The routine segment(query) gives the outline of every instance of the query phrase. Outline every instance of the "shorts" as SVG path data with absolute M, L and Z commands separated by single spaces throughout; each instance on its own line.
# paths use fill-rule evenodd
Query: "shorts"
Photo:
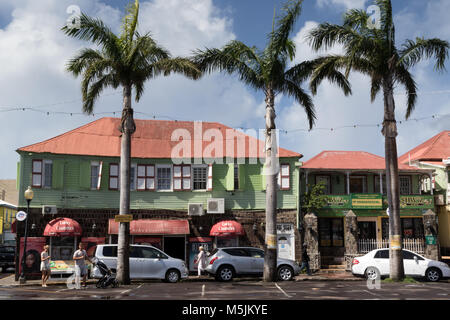
M 83 276 L 87 275 L 87 267 L 86 265 L 82 266 L 75 265 L 75 271 L 76 275 Z

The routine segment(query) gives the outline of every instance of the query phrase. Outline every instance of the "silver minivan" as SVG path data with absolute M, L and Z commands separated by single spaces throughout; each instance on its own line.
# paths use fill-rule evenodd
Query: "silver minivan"
M 173 258 L 169 256 L 162 251 L 154 247 L 145 245 L 130 245 L 130 255 L 129 259 L 130 265 L 130 279 L 160 279 L 172 283 L 178 282 L 180 279 L 188 278 L 188 270 L 184 261 L 180 259 Z M 115 274 L 117 266 L 117 244 L 106 244 L 104 245 L 98 245 L 95 252 L 95 257 L 105 263 Z M 94 278 L 101 278 L 101 272 L 94 266 L 91 276 Z

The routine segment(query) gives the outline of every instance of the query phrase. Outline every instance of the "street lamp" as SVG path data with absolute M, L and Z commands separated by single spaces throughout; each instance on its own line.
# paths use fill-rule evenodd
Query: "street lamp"
M 33 198 L 34 194 L 34 193 L 29 185 L 28 188 L 25 192 L 24 194 L 25 198 L 27 201 L 27 217 L 25 220 L 25 226 L 24 241 L 24 245 L 22 259 L 22 264 L 21 262 L 22 267 L 21 274 L 19 278 L 20 284 L 22 284 L 26 283 L 25 272 L 24 273 L 25 267 L 26 250 L 27 244 L 27 223 L 29 219 L 30 207 L 30 203 Z

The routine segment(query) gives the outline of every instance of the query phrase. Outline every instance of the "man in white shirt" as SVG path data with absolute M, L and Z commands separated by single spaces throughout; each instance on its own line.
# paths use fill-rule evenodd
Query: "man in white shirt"
M 80 241 L 79 245 L 79 249 L 74 253 L 73 258 L 75 261 L 75 265 L 76 281 L 75 279 L 77 289 L 79 289 L 80 280 L 80 276 L 84 277 L 83 278 L 83 287 L 86 287 L 87 273 L 87 267 L 85 261 L 86 260 L 92 262 L 89 258 L 86 251 L 84 249 L 84 245 Z

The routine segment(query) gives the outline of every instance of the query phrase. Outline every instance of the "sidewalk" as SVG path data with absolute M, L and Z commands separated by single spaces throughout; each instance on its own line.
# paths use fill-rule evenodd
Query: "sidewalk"
M 364 279 L 356 277 L 351 274 L 352 273 L 346 272 L 327 273 L 319 271 L 310 276 L 306 274 L 302 274 L 295 277 L 293 281 L 360 281 Z M 0 286 L 4 286 L 8 287 L 15 286 L 41 286 L 41 280 L 27 280 L 25 284 L 21 285 L 19 281 L 15 281 L 14 273 L 1 279 L 0 280 Z M 215 281 L 214 277 L 206 276 L 204 275 L 199 278 L 196 276 L 190 276 L 186 279 L 182 281 L 195 282 L 204 282 Z M 50 286 L 55 285 L 65 285 L 67 280 L 68 279 L 50 279 L 46 284 Z M 254 282 L 255 278 L 236 278 L 232 281 L 246 281 L 251 280 Z M 94 284 L 99 280 L 95 279 L 88 279 L 86 284 Z M 140 283 L 147 281 L 139 281 Z

